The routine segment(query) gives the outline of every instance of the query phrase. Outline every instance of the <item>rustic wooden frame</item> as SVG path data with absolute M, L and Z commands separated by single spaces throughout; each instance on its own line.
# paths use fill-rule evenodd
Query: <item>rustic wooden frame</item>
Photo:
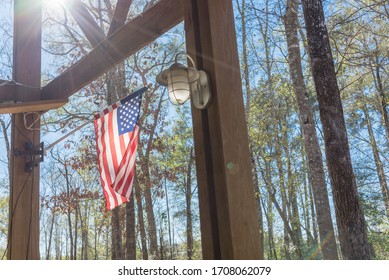
M 0 102 L 15 95 L 21 102 L 52 102 L 67 98 L 123 60 L 136 52 L 185 19 L 185 27 L 188 53 L 194 57 L 198 66 L 209 73 L 212 83 L 213 101 L 209 108 L 203 111 L 192 108 L 197 173 L 199 189 L 200 209 L 203 255 L 205 259 L 259 259 L 262 254 L 256 213 L 247 130 L 244 112 L 242 91 L 232 4 L 232 0 L 161 0 L 142 14 L 124 25 L 106 38 L 82 5 L 73 5 L 72 12 L 94 49 L 86 56 L 48 84 L 42 88 L 41 92 L 31 89 L 13 90 L 15 94 L 0 87 Z M 39 169 L 34 169 L 32 181 L 25 172 L 23 160 L 12 157 L 11 166 L 11 204 L 10 243 L 8 255 L 9 259 L 39 259 L 39 221 L 35 215 L 39 206 Z M 29 49 L 24 50 L 21 56 L 15 51 L 14 81 L 33 87 L 40 87 L 40 24 L 36 24 L 41 12 L 31 9 L 33 0 L 15 0 L 24 12 L 32 11 L 26 23 L 15 17 L 15 29 L 34 23 L 35 39 L 28 43 Z M 13 114 L 13 128 L 12 149 L 20 147 L 25 140 L 25 135 L 35 142 L 39 142 L 39 132 L 28 130 L 20 123 L 22 114 Z M 16 51 L 19 46 L 26 45 L 26 33 L 15 37 Z M 20 56 L 25 58 L 23 66 L 38 73 L 31 76 L 31 71 L 18 74 L 20 67 Z M 24 215 L 32 209 L 33 216 L 28 223 Z M 21 202 L 14 203 L 15 193 L 21 194 Z M 131 1 L 119 0 L 121 7 L 126 7 Z M 124 23 L 123 13 L 114 20 Z M 23 225 L 15 231 L 16 223 Z M 26 185 L 31 192 L 23 190 Z

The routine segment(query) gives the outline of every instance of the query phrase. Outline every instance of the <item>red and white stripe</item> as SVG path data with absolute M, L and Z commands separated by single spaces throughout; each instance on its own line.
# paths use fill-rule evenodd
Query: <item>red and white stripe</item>
M 135 171 L 135 162 L 139 128 L 136 124 L 134 131 L 120 135 L 118 129 L 116 112 L 111 112 L 121 104 L 114 104 L 95 117 L 94 123 L 96 136 L 96 142 L 98 157 L 99 168 L 103 189 L 104 195 L 106 199 L 106 208 L 110 210 L 128 201 L 131 194 Z

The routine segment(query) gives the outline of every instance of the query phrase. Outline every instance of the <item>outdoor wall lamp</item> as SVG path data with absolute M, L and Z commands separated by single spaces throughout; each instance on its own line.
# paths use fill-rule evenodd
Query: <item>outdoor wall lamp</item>
M 162 85 L 168 87 L 169 98 L 174 105 L 182 105 L 189 99 L 190 93 L 192 96 L 193 105 L 198 109 L 206 109 L 209 105 L 211 101 L 211 95 L 209 81 L 209 77 L 207 73 L 201 70 L 197 70 L 193 59 L 188 55 L 184 53 L 178 53 L 175 57 L 175 62 L 167 69 L 158 74 L 156 78 L 157 82 Z M 182 64 L 178 63 L 178 55 L 186 55 L 189 59 L 194 67 L 188 67 Z

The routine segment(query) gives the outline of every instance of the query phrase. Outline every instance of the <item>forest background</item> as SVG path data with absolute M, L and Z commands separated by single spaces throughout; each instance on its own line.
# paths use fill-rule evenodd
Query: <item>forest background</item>
M 140 123 L 141 134 L 138 146 L 137 171 L 133 196 L 130 202 L 113 211 L 106 212 L 97 168 L 93 124 L 86 126 L 49 150 L 41 167 L 40 252 L 43 259 L 202 259 L 201 240 L 191 118 L 189 102 L 177 108 L 169 102 L 166 91 L 155 82 L 156 75 L 171 65 L 176 54 L 185 51 L 185 36 L 182 23 L 73 96 L 65 107 L 43 115 L 41 133 L 45 144 L 51 143 L 84 123 L 90 123 L 95 113 L 140 87 L 145 86 L 149 88 L 143 99 Z M 342 258 L 331 185 L 326 163 L 323 131 L 308 48 L 308 41 L 301 5 L 298 0 L 233 0 L 240 58 L 246 116 L 248 129 L 259 227 L 266 259 L 315 259 Z M 389 155 L 389 122 L 387 105 L 389 101 L 389 35 L 389 7 L 385 0 L 352 0 L 338 1 L 328 0 L 323 3 L 327 29 L 344 112 L 353 169 L 369 240 L 376 259 L 389 259 L 389 192 L 388 183 Z M 71 0 L 54 1 L 44 0 L 43 15 L 43 86 L 93 49 L 93 44 L 87 40 L 73 18 L 71 9 L 65 7 Z M 10 138 L 10 116 L 2 115 L 0 119 L 0 257 L 5 258 L 7 246 Z M 0 79 L 9 80 L 12 75 L 12 32 L 13 0 L 0 0 Z M 108 33 L 116 1 L 102 0 L 80 1 L 104 31 Z M 133 0 L 128 17 L 134 17 L 157 1 Z M 334 229 L 325 233 L 324 228 Z

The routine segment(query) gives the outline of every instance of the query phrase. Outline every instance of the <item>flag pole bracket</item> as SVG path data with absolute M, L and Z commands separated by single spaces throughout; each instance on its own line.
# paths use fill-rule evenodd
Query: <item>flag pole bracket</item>
M 25 150 L 21 150 L 17 149 L 14 150 L 14 156 L 17 157 L 24 157 L 26 158 L 25 171 L 26 173 L 30 173 L 32 172 L 34 168 L 38 167 L 40 163 L 44 161 L 44 144 L 42 141 L 39 145 L 35 146 L 34 147 L 32 142 L 29 141 L 25 143 Z

